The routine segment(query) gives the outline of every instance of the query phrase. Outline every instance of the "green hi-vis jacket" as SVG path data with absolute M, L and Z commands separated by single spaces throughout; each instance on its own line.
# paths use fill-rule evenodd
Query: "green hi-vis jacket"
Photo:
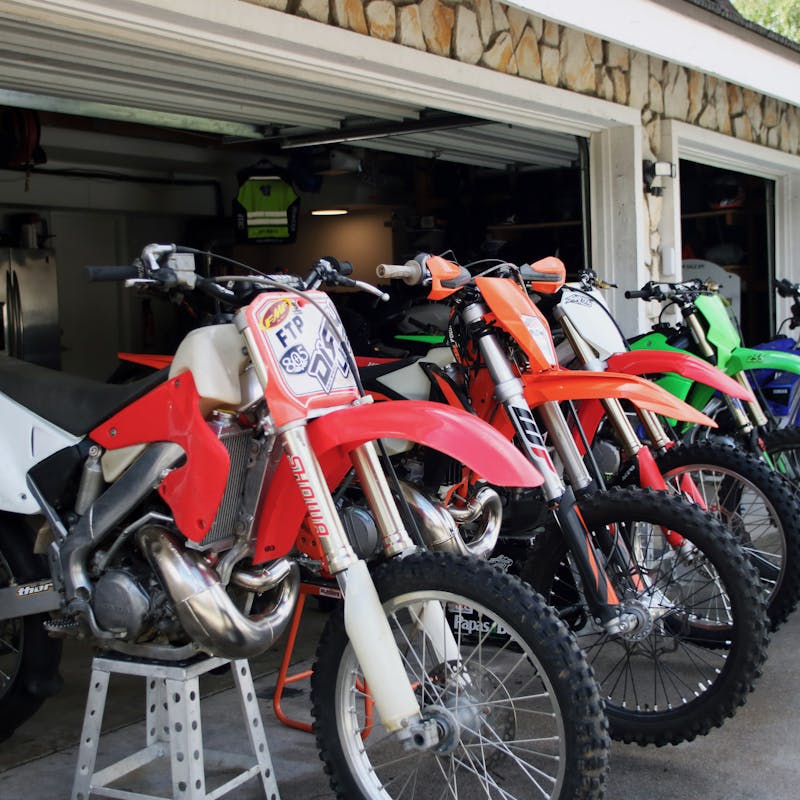
M 235 224 L 238 236 L 241 241 L 257 243 L 291 242 L 295 239 L 299 206 L 299 198 L 290 184 L 278 176 L 272 175 L 255 175 L 246 179 L 240 186 L 234 205 Z

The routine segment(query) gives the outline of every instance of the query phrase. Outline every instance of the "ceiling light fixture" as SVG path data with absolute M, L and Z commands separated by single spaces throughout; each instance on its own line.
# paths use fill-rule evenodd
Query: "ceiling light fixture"
M 334 216 L 345 215 L 349 213 L 347 209 L 337 209 L 334 208 L 330 209 L 320 209 L 311 211 L 311 215 L 318 216 Z

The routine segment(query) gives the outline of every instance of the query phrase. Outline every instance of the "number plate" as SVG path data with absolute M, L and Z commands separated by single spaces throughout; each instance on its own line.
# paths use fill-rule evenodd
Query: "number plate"
M 248 324 L 267 368 L 268 380 L 266 398 L 275 423 L 280 426 L 296 420 L 319 415 L 324 410 L 349 404 L 359 396 L 348 357 L 349 346 L 338 312 L 328 296 L 321 292 L 306 292 L 317 305 L 305 298 L 282 292 L 261 294 L 247 309 Z

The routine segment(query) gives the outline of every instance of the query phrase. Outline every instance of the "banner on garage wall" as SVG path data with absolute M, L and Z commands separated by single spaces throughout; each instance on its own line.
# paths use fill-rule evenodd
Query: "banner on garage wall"
M 282 170 L 269 167 L 258 166 L 239 172 L 239 188 L 234 203 L 234 221 L 237 240 L 243 243 L 269 244 L 294 242 L 296 235 L 300 201 L 286 173 Z

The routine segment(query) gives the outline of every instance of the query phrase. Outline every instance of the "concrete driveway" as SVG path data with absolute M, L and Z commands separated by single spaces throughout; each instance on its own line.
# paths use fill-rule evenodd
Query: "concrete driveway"
M 796 614 L 774 637 L 762 679 L 744 707 L 721 728 L 691 743 L 658 749 L 613 744 L 607 797 L 612 800 L 796 800 L 800 795 L 800 693 L 798 689 L 800 641 L 800 617 Z M 74 646 L 68 648 L 64 664 L 66 688 L 0 748 L 0 799 L 5 800 L 56 800 L 70 797 L 91 655 Z M 280 652 L 256 660 L 252 666 L 282 800 L 333 798 L 311 735 L 283 727 L 274 717 L 270 701 Z M 143 692 L 140 679 L 113 676 L 98 765 L 116 760 L 143 746 Z M 246 741 L 228 675 L 204 678 L 203 723 L 208 746 L 229 748 L 238 741 Z M 324 615 L 313 610 L 305 614 L 298 657 L 301 666 L 307 664 Z M 308 692 L 306 684 L 299 683 L 284 705 L 291 715 L 308 718 Z M 264 797 L 253 781 L 229 796 L 244 800 Z

